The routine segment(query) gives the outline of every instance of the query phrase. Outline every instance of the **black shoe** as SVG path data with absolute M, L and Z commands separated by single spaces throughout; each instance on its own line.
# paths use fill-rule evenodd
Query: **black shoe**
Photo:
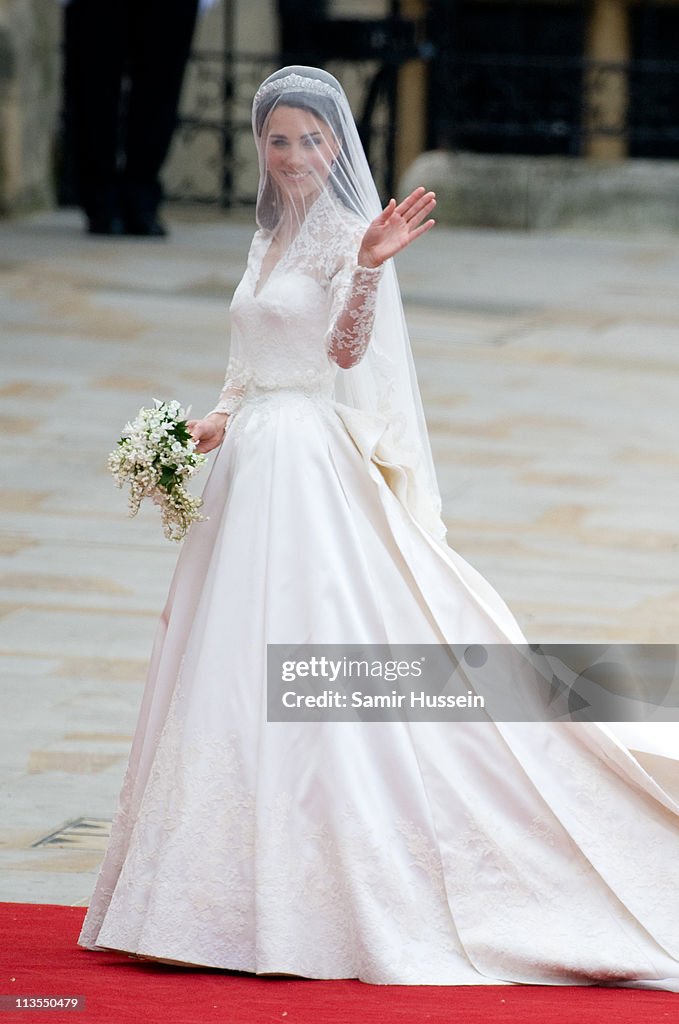
M 124 234 L 131 236 L 162 238 L 167 236 L 168 230 L 155 214 L 138 214 L 133 216 L 127 216 L 124 221 Z
M 102 216 L 98 215 L 89 217 L 88 221 L 87 232 L 92 235 L 121 236 L 124 234 L 124 225 L 122 219 L 116 216 Z

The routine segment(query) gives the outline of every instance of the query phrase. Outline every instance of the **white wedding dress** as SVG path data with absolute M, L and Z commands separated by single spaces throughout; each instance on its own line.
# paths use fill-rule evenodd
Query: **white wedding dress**
M 617 740 L 594 725 L 370 722 L 271 723 L 266 720 L 266 643 L 522 643 L 523 635 L 503 600 L 471 566 L 419 526 L 393 484 L 399 474 L 377 457 L 380 421 L 334 401 L 336 367 L 326 357 L 327 330 L 350 283 L 365 295 L 365 322 L 370 324 L 371 287 L 356 277 L 341 241 L 310 254 L 308 244 L 293 245 L 266 280 L 259 280 L 269 235 L 259 230 L 232 305 L 232 355 L 226 392 L 235 408 L 204 493 L 206 521 L 193 527 L 183 547 L 158 635 L 112 839 L 80 937 L 82 945 L 219 968 L 320 978 L 357 978 L 377 984 L 629 984 L 679 988 L 679 809 Z

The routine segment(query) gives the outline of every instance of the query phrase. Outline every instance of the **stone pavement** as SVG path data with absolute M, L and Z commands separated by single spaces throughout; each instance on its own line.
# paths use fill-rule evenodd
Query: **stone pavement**
M 90 895 L 124 769 L 157 617 L 161 609 L 178 549 L 162 537 L 155 508 L 128 522 L 124 498 L 108 477 L 106 458 L 126 420 L 153 397 L 176 397 L 199 412 L 212 407 L 226 363 L 228 298 L 241 273 L 251 229 L 249 214 L 228 217 L 176 210 L 169 242 L 85 238 L 75 213 L 59 211 L 0 226 L 2 349 L 0 424 L 3 432 L 0 549 L 0 900 L 84 904 Z M 504 595 L 532 641 L 675 642 L 679 634 L 679 455 L 677 413 L 679 367 L 679 238 L 453 231 L 439 227 L 399 258 L 400 275 L 439 472 L 450 543 L 483 572 Z

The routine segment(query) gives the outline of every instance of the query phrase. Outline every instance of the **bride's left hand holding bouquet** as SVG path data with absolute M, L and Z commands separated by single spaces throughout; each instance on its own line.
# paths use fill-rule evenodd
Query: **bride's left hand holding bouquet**
M 206 456 L 196 450 L 197 446 L 187 424 L 187 414 L 178 401 L 163 402 L 155 399 L 153 408 L 142 408 L 134 421 L 127 423 L 115 449 L 109 456 L 108 465 L 118 487 L 129 484 L 130 488 L 128 505 L 130 516 L 136 515 L 143 499 L 149 496 L 160 508 L 164 534 L 169 540 L 181 541 L 193 522 L 205 521 L 199 512 L 203 500 L 191 494 L 186 487 L 186 483 L 206 461 Z

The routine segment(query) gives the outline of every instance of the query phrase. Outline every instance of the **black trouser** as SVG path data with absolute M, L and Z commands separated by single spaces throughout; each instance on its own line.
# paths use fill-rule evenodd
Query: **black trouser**
M 182 81 L 195 23 L 199 0 L 72 0 L 66 7 L 66 41 L 65 86 L 76 189 L 79 201 L 89 218 L 154 215 L 162 197 L 159 173 L 168 152 L 176 122 Z M 122 87 L 124 79 L 129 83 L 126 95 Z

